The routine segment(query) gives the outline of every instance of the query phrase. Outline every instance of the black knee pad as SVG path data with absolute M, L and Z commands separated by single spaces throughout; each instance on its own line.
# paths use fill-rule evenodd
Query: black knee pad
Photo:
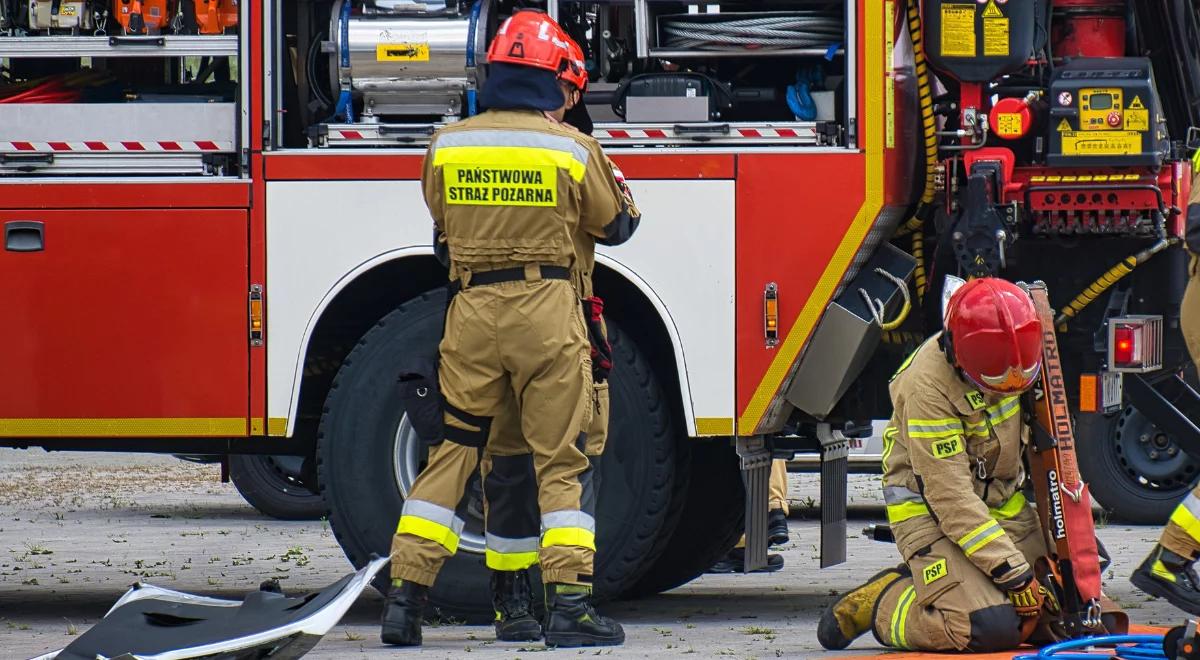
M 484 482 L 484 493 L 488 501 L 487 532 L 509 538 L 521 538 L 538 535 L 540 531 L 540 511 L 538 505 L 538 491 L 532 454 L 512 456 L 491 456 L 492 466 Z
M 455 407 L 447 401 L 443 401 L 444 410 L 446 414 L 457 419 L 466 424 L 477 427 L 479 430 L 472 430 L 464 429 L 447 424 L 444 425 L 444 431 L 445 439 L 463 446 L 475 448 L 482 448 L 486 446 L 490 433 L 493 417 L 477 416 Z
M 975 611 L 970 614 L 970 622 L 971 630 L 967 648 L 970 652 L 996 652 L 1016 649 L 1021 644 L 1019 625 L 1019 618 L 1011 605 L 1005 604 L 990 607 Z

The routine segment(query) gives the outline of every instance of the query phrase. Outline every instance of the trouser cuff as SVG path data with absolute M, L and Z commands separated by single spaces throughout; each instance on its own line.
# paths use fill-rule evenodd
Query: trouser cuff
M 393 561 L 391 567 L 391 576 L 392 580 L 399 579 L 430 587 L 432 587 L 437 577 L 437 571 L 433 571 L 413 565 L 399 564 Z
M 552 571 L 547 571 L 543 570 L 542 575 L 543 584 L 567 584 L 585 586 L 592 586 L 593 580 L 591 574 L 582 574 L 575 571 L 556 570 Z

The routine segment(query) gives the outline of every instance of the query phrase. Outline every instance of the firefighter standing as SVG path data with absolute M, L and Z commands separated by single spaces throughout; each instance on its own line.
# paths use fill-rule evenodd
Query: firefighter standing
M 546 645 L 571 646 L 623 643 L 621 626 L 595 613 L 590 600 L 596 525 L 581 478 L 590 465 L 583 451 L 592 414 L 592 366 L 578 287 L 583 275 L 574 237 L 579 230 L 617 245 L 627 239 L 635 224 L 597 142 L 543 115 L 562 111 L 569 84 L 560 82 L 560 72 L 572 66 L 566 35 L 542 12 L 522 10 L 505 21 L 488 51 L 489 75 L 480 100 L 489 111 L 438 131 L 427 152 L 422 180 L 426 201 L 450 258 L 450 278 L 458 290 L 449 306 L 438 371 L 445 404 L 445 440 L 433 453 L 405 503 L 392 546 L 392 588 L 386 601 L 381 638 L 387 644 L 420 645 L 422 610 L 441 564 L 456 551 L 464 521 L 454 511 L 485 447 L 495 458 L 511 454 L 513 449 L 494 444 L 489 432 L 495 417 L 516 409 L 524 452 L 532 454 L 540 517 L 538 556 L 547 589 Z
M 1132 583 L 1147 594 L 1162 598 L 1190 614 L 1200 616 L 1200 580 L 1193 566 L 1200 553 L 1200 486 L 1197 486 L 1174 510 L 1159 541 L 1148 556 L 1131 576 Z M 1189 263 L 1189 279 L 1181 305 L 1181 329 L 1191 358 L 1200 368 L 1200 257 L 1200 190 L 1200 175 L 1193 179 L 1186 230 L 1187 244 L 1192 254 Z M 1200 169 L 1200 153 L 1198 153 L 1193 170 Z
M 519 415 L 511 405 L 494 418 L 491 429 L 491 440 L 480 465 L 484 488 L 486 563 L 489 569 L 497 639 L 503 641 L 532 641 L 542 638 L 543 628 L 533 614 L 533 593 L 528 569 L 538 562 L 538 547 L 540 524 L 532 456 L 524 446 Z M 581 228 L 573 237 L 577 266 L 575 284 L 584 303 L 589 339 L 592 345 L 592 415 L 583 449 L 589 466 L 579 477 L 584 495 L 583 511 L 594 511 L 600 480 L 597 464 L 606 444 L 609 416 L 608 372 L 611 368 L 611 353 L 602 316 L 603 303 L 594 296 L 592 277 L 594 269 L 596 243 L 610 244 L 609 239 L 596 237 Z M 560 79 L 570 85 L 564 107 L 548 116 L 561 122 L 568 111 L 579 108 L 574 114 L 582 118 L 587 116 L 580 103 L 588 82 L 582 51 L 574 41 L 568 41 L 571 57 L 578 64 L 562 72 Z M 609 162 L 632 221 L 631 235 L 641 216 L 619 169 Z M 587 134 L 591 126 L 571 126 Z
M 818 639 L 826 649 L 841 649 L 869 630 L 888 647 L 933 651 L 999 651 L 1018 647 L 1020 622 L 1054 606 L 1032 573 L 1033 561 L 1047 552 L 1040 522 L 1020 491 L 1024 478 L 1021 458 L 1027 434 L 1018 395 L 1036 382 L 1042 355 L 1041 328 L 1030 297 L 1013 284 L 992 277 L 970 281 L 951 296 L 944 331 L 929 340 L 907 359 L 889 385 L 895 413 L 884 435 L 884 494 L 888 517 L 905 564 L 883 571 L 833 604 L 819 622 Z

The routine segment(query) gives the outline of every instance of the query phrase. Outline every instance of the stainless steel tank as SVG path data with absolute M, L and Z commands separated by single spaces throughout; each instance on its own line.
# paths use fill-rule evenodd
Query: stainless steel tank
M 331 21 L 332 63 L 335 89 L 347 87 L 363 97 L 363 119 L 370 122 L 387 115 L 461 116 L 463 96 L 475 74 L 467 67 L 472 18 L 470 14 L 462 15 L 442 4 L 422 4 L 408 0 L 380 0 L 369 4 L 361 14 L 343 18 L 342 0 L 334 4 Z M 482 0 L 473 41 L 477 63 L 485 63 L 487 14 L 491 1 Z

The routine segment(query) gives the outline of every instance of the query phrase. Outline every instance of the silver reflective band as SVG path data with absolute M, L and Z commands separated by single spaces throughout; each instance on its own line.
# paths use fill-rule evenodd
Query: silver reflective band
M 512 554 L 528 552 L 536 552 L 539 548 L 539 538 L 535 537 L 513 539 L 494 535 L 490 533 L 485 533 L 486 548 L 499 553 L 508 554 Z
M 898 504 L 906 502 L 915 502 L 924 503 L 924 499 L 920 494 L 902 486 L 885 486 L 883 490 L 884 494 L 885 504 L 889 505 Z
M 1196 518 L 1200 521 L 1200 500 L 1194 493 L 1189 493 L 1180 504 L 1185 508 Z
M 987 415 L 992 421 L 996 421 L 1003 417 L 1021 404 L 1018 397 L 1013 396 L 1003 400 L 998 404 L 987 409 Z
M 994 521 L 987 526 L 982 528 L 962 539 L 958 543 L 965 553 L 970 556 L 976 547 L 986 544 L 990 539 L 988 537 L 995 532 L 1002 531 L 998 523 Z
M 912 423 L 910 422 L 907 426 L 909 433 L 945 433 L 962 432 L 962 426 L 958 421 L 951 424 L 941 424 L 931 425 Z
M 586 167 L 590 156 L 587 149 L 571 138 L 528 130 L 508 130 L 481 129 L 453 131 L 439 135 L 434 143 L 432 153 L 440 147 L 532 147 L 570 153 L 574 159 Z
M 465 523 L 452 510 L 430 502 L 420 500 L 410 499 L 405 502 L 402 511 L 402 516 L 412 516 L 430 521 L 451 529 L 455 535 L 461 536 Z
M 542 516 L 542 527 L 543 531 L 556 528 L 581 528 L 593 533 L 595 532 L 595 519 L 590 515 L 581 511 L 564 510 L 549 513 Z

